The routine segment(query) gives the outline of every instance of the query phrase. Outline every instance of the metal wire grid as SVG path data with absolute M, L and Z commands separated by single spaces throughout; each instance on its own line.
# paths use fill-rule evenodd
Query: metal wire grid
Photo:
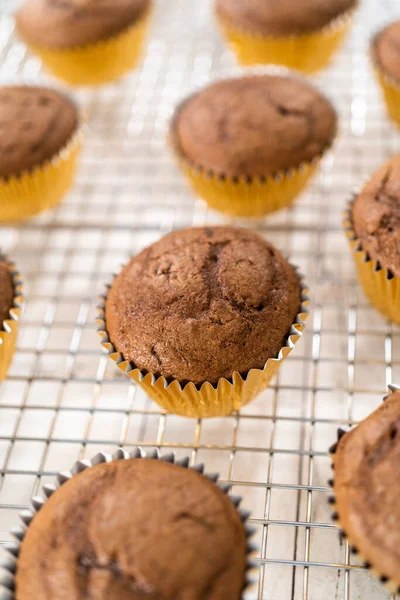
M 251 509 L 261 551 L 259 580 L 246 597 L 253 600 L 383 599 L 391 597 L 353 558 L 330 521 L 326 482 L 331 473 L 327 447 L 334 441 L 338 424 L 358 422 L 379 404 L 387 383 L 400 380 L 400 331 L 370 309 L 360 291 L 341 227 L 341 213 L 352 186 L 399 149 L 398 135 L 385 118 L 381 100 L 368 65 L 366 46 L 372 29 L 400 12 L 395 1 L 364 0 L 351 38 L 332 69 L 317 81 L 334 100 L 342 118 L 340 139 L 311 189 L 291 208 L 261 222 L 246 224 L 261 232 L 301 266 L 312 289 L 312 311 L 304 338 L 284 365 L 272 387 L 239 414 L 223 419 L 195 421 L 164 414 L 116 369 L 101 352 L 94 325 L 96 300 L 110 274 L 132 254 L 173 228 L 228 221 L 193 197 L 171 159 L 164 137 L 174 104 L 192 89 L 218 77 L 240 72 L 213 24 L 211 0 L 158 0 L 155 20 L 142 67 L 124 81 L 100 90 L 84 90 L 76 94 L 87 115 L 89 128 L 81 169 L 74 188 L 60 207 L 19 227 L 0 228 L 0 244 L 16 261 L 24 276 L 28 300 L 18 347 L 8 380 L 0 386 L 0 540 L 6 542 L 19 512 L 57 471 L 70 467 L 74 460 L 123 445 L 167 448 L 207 464 L 208 470 L 218 470 Z M 24 46 L 14 38 L 12 14 L 17 2 L 4 0 L 0 20 L 0 81 L 48 82 L 37 60 L 27 55 Z

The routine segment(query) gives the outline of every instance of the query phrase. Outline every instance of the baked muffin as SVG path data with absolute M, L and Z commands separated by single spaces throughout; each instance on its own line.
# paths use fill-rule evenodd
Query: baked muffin
M 240 62 L 249 65 L 260 63 L 271 64 L 279 64 L 308 73 L 316 71 L 328 65 L 349 27 L 352 15 L 357 5 L 357 0 L 303 0 L 299 2 L 291 0 L 245 0 L 216 0 L 216 12 L 224 34 L 236 53 Z
M 177 109 L 171 125 L 171 137 L 174 150 L 184 170 L 195 189 L 212 207 L 232 215 L 259 216 L 290 204 L 311 176 L 319 159 L 333 143 L 337 127 L 337 115 L 331 104 L 318 90 L 303 79 L 288 74 L 278 75 L 247 76 L 215 82 L 186 100 Z
M 246 583 L 247 557 L 247 532 L 241 516 L 227 494 L 211 480 L 199 472 L 161 460 L 130 458 L 95 465 L 73 477 L 53 494 L 36 515 L 28 528 L 21 546 L 17 566 L 15 600 L 64 600 L 69 599 L 118 600 L 198 598 L 213 600 L 240 600 Z
M 400 505 L 398 501 L 397 483 L 400 476 L 400 392 L 398 391 L 388 397 L 385 403 L 353 430 L 343 435 L 337 445 L 332 448 L 334 464 L 334 478 L 333 487 L 335 496 L 331 499 L 335 512 L 334 517 L 339 523 L 354 550 L 395 594 L 400 588 L 400 559 L 398 551 L 400 540 Z
M 400 155 L 396 155 L 376 172 L 350 205 L 345 218 L 345 227 L 358 268 L 361 282 L 365 292 L 372 304 L 387 317 L 396 322 L 400 322 L 400 288 L 399 284 L 400 268 Z
M 233 227 L 203 227 L 172 232 L 134 257 L 115 279 L 109 291 L 105 306 L 105 331 L 114 351 L 112 357 L 128 362 L 132 367 L 130 375 L 141 382 L 143 374 L 149 373 L 158 382 L 155 396 L 153 383 L 145 390 L 170 411 L 189 416 L 207 416 L 228 413 L 251 399 L 241 389 L 250 371 L 258 371 L 259 387 L 265 387 L 265 365 L 277 358 L 288 339 L 302 309 L 303 295 L 299 278 L 293 268 L 272 245 L 253 232 Z M 221 406 L 214 397 L 220 382 L 229 389 Z M 182 388 L 195 395 L 186 402 L 182 396 Z M 197 394 L 207 381 L 206 392 L 210 397 Z M 176 387 L 170 391 L 165 382 L 175 382 Z M 251 393 L 258 393 L 252 383 Z M 169 397 L 175 392 L 176 398 Z
M 382 89 L 389 116 L 400 126 L 400 20 L 390 24 L 377 34 L 372 41 L 371 48 L 371 54 L 377 77 Z
M 0 221 L 23 219 L 53 206 L 59 202 L 72 183 L 81 142 L 79 115 L 76 106 L 70 99 L 54 90 L 42 87 L 26 86 L 0 87 L 0 126 L 2 134 L 0 142 Z
M 14 352 L 20 315 L 23 301 L 22 294 L 22 286 L 19 275 L 14 266 L 0 250 L 0 382 L 4 379 L 11 363 Z
M 56 0 L 27 0 L 16 15 L 16 26 L 19 34 L 35 54 L 39 55 L 47 68 L 56 76 L 73 85 L 88 85 L 105 83 L 114 80 L 135 66 L 138 60 L 143 40 L 147 29 L 151 4 L 151 0 L 71 0 L 60 2 Z

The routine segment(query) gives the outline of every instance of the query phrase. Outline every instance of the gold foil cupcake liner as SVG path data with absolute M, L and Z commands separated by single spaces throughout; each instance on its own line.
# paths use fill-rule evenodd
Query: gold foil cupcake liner
M 239 409 L 251 401 L 263 390 L 267 387 L 271 379 L 277 372 L 285 358 L 291 353 L 295 345 L 302 335 L 308 313 L 307 307 L 309 303 L 308 290 L 302 275 L 298 273 L 297 268 L 293 266 L 299 279 L 301 290 L 301 305 L 300 310 L 290 329 L 287 339 L 276 358 L 269 358 L 262 369 L 251 369 L 245 376 L 235 371 L 229 380 L 222 377 L 215 386 L 208 381 L 196 386 L 192 381 L 184 385 L 175 379 L 167 379 L 139 369 L 132 363 L 126 360 L 123 355 L 116 350 L 110 339 L 107 329 L 105 309 L 108 295 L 101 296 L 101 301 L 98 307 L 99 316 L 97 320 L 98 331 L 102 345 L 111 359 L 121 370 L 142 387 L 149 397 L 169 413 L 192 418 L 202 418 L 226 416 Z
M 251 575 L 258 566 L 251 558 L 252 554 L 258 550 L 258 546 L 251 542 L 250 539 L 256 531 L 249 523 L 250 512 L 240 508 L 242 497 L 230 495 L 232 484 L 219 482 L 219 474 L 205 472 L 205 466 L 201 464 L 190 466 L 190 461 L 188 457 L 176 461 L 174 453 L 161 455 L 158 449 L 151 450 L 146 452 L 139 446 L 128 452 L 121 447 L 112 454 L 99 453 L 90 460 L 85 459 L 77 461 L 71 470 L 58 473 L 54 483 L 48 484 L 43 487 L 44 496 L 36 496 L 31 499 L 31 508 L 21 511 L 20 516 L 23 525 L 10 530 L 16 541 L 5 545 L 6 555 L 0 565 L 4 571 L 0 578 L 0 600 L 15 600 L 16 583 L 15 578 L 18 567 L 18 560 L 20 549 L 27 532 L 37 513 L 41 510 L 48 499 L 64 484 L 82 472 L 99 464 L 108 463 L 119 460 L 161 460 L 186 469 L 192 469 L 213 482 L 229 497 L 239 514 L 246 532 L 247 544 L 247 559 L 241 600 L 244 600 L 245 591 L 255 583 Z
M 372 305 L 384 316 L 394 322 L 400 324 L 400 277 L 394 275 L 388 270 L 383 268 L 378 261 L 372 260 L 367 252 L 363 250 L 361 242 L 357 237 L 353 227 L 352 214 L 353 199 L 349 204 L 344 216 L 343 226 L 356 264 L 359 278 L 365 294 Z
M 320 30 L 307 34 L 279 36 L 267 36 L 238 29 L 221 17 L 216 16 L 223 34 L 235 53 L 239 62 L 245 66 L 261 64 L 275 64 L 282 65 L 309 75 L 327 67 L 342 43 L 351 26 L 354 8 L 337 18 Z
M 23 286 L 21 280 L 20 275 L 15 266 L 7 257 L 0 252 L 0 259 L 7 264 L 11 278 L 14 292 L 13 305 L 9 312 L 9 318 L 0 324 L 0 382 L 5 378 L 11 363 L 15 349 L 18 329 L 23 305 Z
M 140 58 L 143 44 L 149 27 L 151 16 L 151 10 L 148 10 L 140 19 L 120 34 L 104 41 L 92 44 L 64 49 L 56 49 L 27 44 L 31 52 L 39 57 L 48 70 L 57 78 L 70 85 L 83 86 L 101 85 L 116 80 L 136 66 Z
M 381 572 L 369 562 L 366 556 L 361 553 L 358 547 L 353 546 L 348 534 L 341 524 L 340 515 L 337 510 L 336 502 L 336 498 L 334 494 L 329 496 L 328 501 L 333 511 L 331 516 L 332 520 L 337 526 L 339 528 L 341 537 L 348 540 L 352 554 L 357 556 L 360 561 L 366 569 L 370 570 L 373 575 L 384 585 L 389 589 L 392 594 L 400 594 L 400 580 L 396 583 Z M 335 455 L 339 442 L 343 436 L 347 434 L 353 428 L 346 426 L 338 428 L 337 435 L 337 442 L 330 447 L 329 452 L 332 462 L 332 467 L 334 470 L 335 459 Z M 392 384 L 388 386 L 389 395 L 383 397 L 383 402 L 393 393 L 400 390 L 398 386 Z M 333 492 L 334 490 L 334 477 L 327 482 Z
M 43 164 L 32 169 L 7 178 L 0 178 L 0 222 L 23 220 L 45 210 L 52 208 L 57 205 L 68 191 L 72 185 L 77 165 L 77 161 L 83 142 L 83 131 L 79 129 L 64 148 L 54 157 Z
M 234 217 L 260 217 L 284 208 L 290 206 L 301 192 L 305 190 L 311 179 L 317 171 L 322 157 L 330 150 L 336 137 L 336 133 L 321 153 L 312 160 L 268 176 L 253 177 L 247 176 L 233 177 L 213 172 L 195 164 L 184 156 L 180 148 L 176 133 L 176 123 L 180 112 L 185 105 L 197 92 L 178 105 L 172 120 L 169 139 L 172 150 L 178 161 L 180 167 L 195 193 L 202 198 L 212 208 L 218 211 Z M 262 75 L 291 76 L 310 85 L 302 76 L 285 68 L 270 66 Z M 332 109 L 336 112 L 330 100 L 324 95 L 325 100 L 331 105 Z

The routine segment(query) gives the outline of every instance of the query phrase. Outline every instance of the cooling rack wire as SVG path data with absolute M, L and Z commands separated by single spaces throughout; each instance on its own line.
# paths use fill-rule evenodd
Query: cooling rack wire
M 178 99 L 214 78 L 240 72 L 213 23 L 211 0 L 157 0 L 156 14 L 142 67 L 123 81 L 95 91 L 85 90 L 76 94 L 88 118 L 87 140 L 75 188 L 60 207 L 19 227 L 0 228 L 1 247 L 10 253 L 24 275 L 28 299 L 18 347 L 9 377 L 0 387 L 0 544 L 10 540 L 9 529 L 18 522 L 18 513 L 59 470 L 69 468 L 75 460 L 123 445 L 128 448 L 138 444 L 177 452 L 220 472 L 224 480 L 232 482 L 234 493 L 242 495 L 257 530 L 259 579 L 246 596 L 247 600 L 381 600 L 393 597 L 360 566 L 332 524 L 327 500 L 330 463 L 326 448 L 334 442 L 338 425 L 356 423 L 378 406 L 389 382 L 400 382 L 400 329 L 385 322 L 370 308 L 360 290 L 341 226 L 341 213 L 354 185 L 399 149 L 399 134 L 388 124 L 366 54 L 369 36 L 378 26 L 400 14 L 397 0 L 363 0 L 351 37 L 330 70 L 316 80 L 332 98 L 342 116 L 340 138 L 312 187 L 292 208 L 251 225 L 289 255 L 307 275 L 312 292 L 311 316 L 304 336 L 270 388 L 236 416 L 199 422 L 164 414 L 118 371 L 101 351 L 95 331 L 95 306 L 104 284 L 128 257 L 172 229 L 193 225 L 228 222 L 192 196 L 172 160 L 165 141 L 168 122 Z M 37 60 L 29 55 L 14 35 L 12 14 L 18 3 L 11 0 L 0 0 L 0 82 L 49 83 Z

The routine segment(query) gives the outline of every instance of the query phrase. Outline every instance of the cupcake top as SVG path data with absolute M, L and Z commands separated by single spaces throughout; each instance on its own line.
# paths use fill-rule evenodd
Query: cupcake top
M 263 368 L 268 358 L 275 358 L 284 344 L 300 309 L 301 295 L 299 280 L 292 267 L 272 245 L 256 234 L 245 229 L 230 227 L 205 227 L 177 231 L 169 234 L 134 257 L 116 278 L 109 292 L 106 304 L 106 325 L 111 341 L 117 350 L 140 369 L 184 382 L 191 381 L 197 384 L 207 381 L 215 384 L 221 377 L 230 378 L 235 370 L 245 375 L 251 368 Z
M 0 177 L 7 177 L 21 174 L 25 171 L 41 165 L 48 160 L 53 158 L 68 142 L 78 127 L 79 121 L 78 112 L 74 103 L 65 96 L 53 90 L 41 87 L 19 86 L 0 87 L 0 130 L 2 134 L 0 140 Z
M 337 120 L 335 111 L 327 99 L 308 83 L 298 77 L 288 76 L 265 75 L 261 76 L 248 76 L 216 82 L 188 99 L 177 110 L 172 127 L 172 136 L 175 147 L 181 156 L 196 166 L 219 175 L 264 177 L 294 167 L 319 157 L 333 141 L 336 132 Z
M 54 493 L 35 517 L 27 532 L 21 547 L 16 578 L 16 600 L 63 600 L 71 598 L 75 600 L 168 600 L 203 598 L 209 600 L 240 600 L 247 566 L 246 533 L 241 517 L 229 498 L 215 483 L 197 472 L 159 460 L 141 459 L 127 459 L 101 464 L 88 469 L 74 477 Z
M 343 436 L 339 442 L 334 455 L 334 488 L 336 508 L 341 526 L 347 535 L 351 544 L 355 547 L 364 560 L 370 563 L 379 574 L 394 580 L 400 585 L 400 508 L 398 487 L 400 479 L 400 392 L 395 392 L 378 409 L 357 427 Z
M 372 260 L 378 261 L 382 268 L 389 270 L 393 275 L 400 276 L 400 155 L 397 155 L 377 171 L 354 201 L 352 212 L 353 225 L 356 236 L 360 241 L 362 249 L 366 252 Z
M 62 49 L 96 43 L 118 35 L 144 15 L 150 5 L 150 0 L 27 0 L 16 15 L 16 26 L 21 36 L 29 43 L 36 46 L 57 49 Z
M 373 41 L 372 48 L 373 57 L 379 69 L 386 75 L 400 83 L 400 20 L 389 25 L 378 34 Z
M 7 264 L 0 258 L 0 330 L 2 330 L 4 321 L 9 318 L 9 312 L 13 305 L 14 293 L 12 280 L 11 276 L 10 271 Z
M 245 0 L 217 0 L 217 13 L 234 27 L 255 34 L 277 36 L 298 35 L 305 34 L 320 30 L 348 11 L 355 8 L 358 0 Z

